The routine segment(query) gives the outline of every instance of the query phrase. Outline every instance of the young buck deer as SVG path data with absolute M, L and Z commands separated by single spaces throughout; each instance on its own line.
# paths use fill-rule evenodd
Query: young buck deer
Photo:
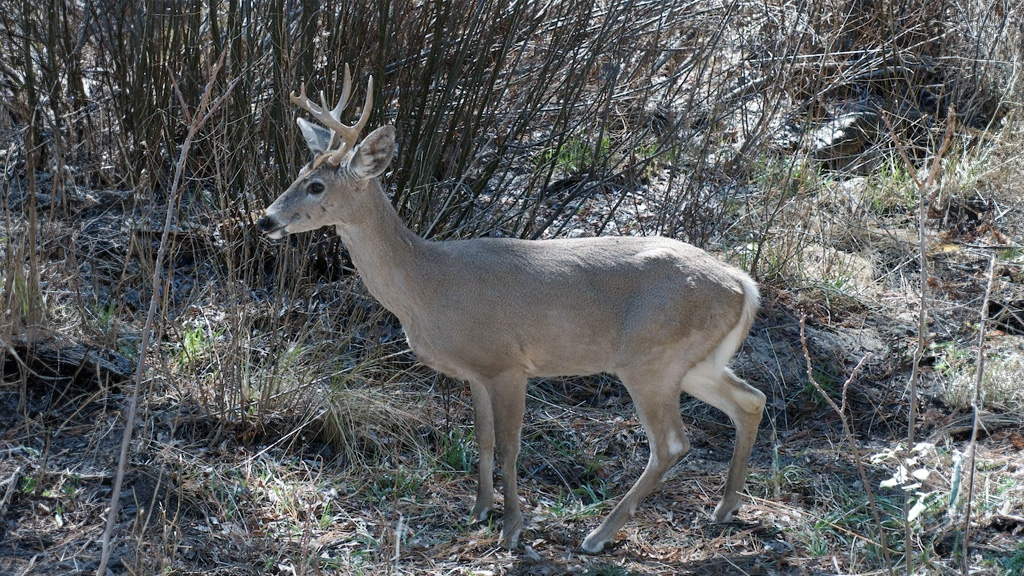
M 517 462 L 528 378 L 610 373 L 618 376 L 633 400 L 650 444 L 650 460 L 634 486 L 583 544 L 583 551 L 596 553 L 609 543 L 640 503 L 690 447 L 679 410 L 683 390 L 725 412 L 736 426 L 736 441 L 723 497 L 712 514 L 715 521 L 728 522 L 737 509 L 766 396 L 735 375 L 726 365 L 745 339 L 760 302 L 756 283 L 743 272 L 723 264 L 694 246 L 664 237 L 602 237 L 535 241 L 491 238 L 438 242 L 421 239 L 404 225 L 385 196 L 378 179 L 392 159 L 396 131 L 389 125 L 378 128 L 356 144 L 372 108 L 372 76 L 360 119 L 350 127 L 339 120 L 352 90 L 348 66 L 339 105 L 330 110 L 321 92 L 321 106 L 309 101 L 303 89 L 290 100 L 322 124 L 321 128 L 300 118 L 296 121 L 314 157 L 287 190 L 268 207 L 256 226 L 272 239 L 329 225 L 335 226 L 370 292 L 400 320 L 412 349 L 423 363 L 449 376 L 470 382 L 479 452 L 479 487 L 471 519 L 484 521 L 494 504 L 493 474 L 495 449 L 504 477 L 504 521 L 499 543 L 514 549 L 524 523 L 517 494 Z

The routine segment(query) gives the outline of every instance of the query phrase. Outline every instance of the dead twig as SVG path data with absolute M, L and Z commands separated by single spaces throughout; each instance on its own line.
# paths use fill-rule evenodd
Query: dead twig
M 25 466 L 17 466 L 10 477 L 1 484 L 6 486 L 1 496 L 0 494 L 0 518 L 4 517 L 9 503 L 13 494 L 16 490 Z
M 890 137 L 901 157 L 918 190 L 918 256 L 920 272 L 920 302 L 918 318 L 917 344 L 914 354 L 909 384 L 907 450 L 912 451 L 916 443 L 915 435 L 917 415 L 917 388 L 920 377 L 920 365 L 928 344 L 927 339 L 927 311 L 928 260 L 925 234 L 928 198 L 935 193 L 934 189 L 930 195 L 928 190 L 939 186 L 939 177 L 941 169 L 941 161 L 951 142 L 955 120 L 955 111 L 951 105 L 947 120 L 946 131 L 939 149 L 932 161 L 927 179 L 923 181 L 917 177 L 917 171 L 905 147 L 896 134 L 887 114 L 881 116 L 888 129 Z M 913 574 L 913 555 L 910 549 L 912 534 L 909 519 L 910 503 L 909 492 L 903 491 L 903 524 L 906 549 L 906 574 Z
M 890 576 L 895 576 L 893 564 L 880 517 L 866 472 L 863 465 L 861 453 L 845 413 L 847 403 L 848 389 L 862 365 L 872 355 L 866 354 L 853 369 L 843 386 L 841 396 L 841 404 L 837 405 L 825 391 L 813 376 L 813 368 L 810 358 L 805 332 L 806 314 L 802 314 L 800 324 L 800 331 L 801 343 L 806 364 L 808 379 L 841 420 L 845 436 L 853 454 L 855 463 L 867 496 L 878 534 L 877 541 L 882 550 Z
M 994 282 L 997 258 L 997 252 L 993 250 L 990 257 L 987 285 L 981 309 L 977 353 L 977 365 L 975 383 L 972 400 L 973 418 L 971 438 L 968 448 L 968 471 L 967 498 L 963 531 L 963 544 L 961 562 L 962 571 L 965 576 L 969 574 L 968 554 L 969 548 L 969 533 L 971 521 L 974 481 L 976 447 L 980 421 L 982 403 L 981 388 L 984 371 L 984 345 L 989 303 Z

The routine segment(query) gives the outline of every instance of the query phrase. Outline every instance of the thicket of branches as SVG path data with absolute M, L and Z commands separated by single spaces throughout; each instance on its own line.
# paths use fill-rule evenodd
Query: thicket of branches
M 761 280 L 772 280 L 762 249 L 791 195 L 785 182 L 775 191 L 763 191 L 765 167 L 786 156 L 785 180 L 808 158 L 823 167 L 854 171 L 895 153 L 882 115 L 922 161 L 935 149 L 951 107 L 964 126 L 996 128 L 1022 92 L 1018 78 L 1023 37 L 1021 5 L 1004 0 L 923 0 L 766 2 L 673 0 L 533 2 L 388 2 L 208 1 L 19 2 L 0 13 L 0 146 L 4 147 L 3 212 L 31 224 L 27 230 L 8 230 L 6 296 L 10 301 L 16 276 L 37 287 L 36 255 L 47 248 L 35 212 L 46 209 L 51 221 L 66 217 L 89 190 L 118 190 L 133 207 L 161 210 L 189 120 L 182 104 L 197 102 L 217 58 L 224 56 L 218 91 L 232 84 L 231 96 L 203 128 L 185 165 L 185 191 L 174 221 L 219 230 L 230 247 L 232 277 L 250 285 L 272 285 L 265 246 L 252 234 L 251 218 L 286 186 L 306 158 L 286 96 L 304 82 L 334 99 L 345 62 L 351 63 L 361 87 L 372 73 L 377 91 L 372 125 L 393 122 L 399 134 L 399 151 L 386 182 L 394 203 L 416 232 L 432 237 L 499 235 L 535 237 L 582 233 L 660 233 L 703 245 L 724 238 L 759 245 L 745 265 Z M 271 255 L 300 277 L 329 268 L 336 279 L 335 242 L 324 232 L 303 238 L 318 248 Z M 616 211 L 632 205 L 640 216 L 624 226 L 615 219 Z M 6 333 L 24 324 L 5 311 Z M 588 229 L 571 231 L 579 214 L 587 214 Z M 831 140 L 844 131 L 855 147 Z M 601 201 L 598 215 L 589 213 L 594 199 Z
M 546 234 L 551 219 L 535 218 L 547 198 L 562 191 L 561 210 L 573 210 L 586 196 L 637 185 L 653 162 L 669 165 L 673 177 L 659 198 L 657 231 L 703 242 L 715 233 L 713 195 L 751 182 L 758 158 L 795 145 L 781 142 L 783 131 L 799 136 L 851 108 L 890 112 L 910 141 L 923 145 L 953 105 L 967 124 L 981 129 L 998 122 L 1009 100 L 1021 38 L 1020 6 L 1004 1 L 893 0 L 871 3 L 816 0 L 791 3 L 707 2 L 703 1 L 437 2 L 322 3 L 268 0 L 261 2 L 24 2 L 0 15 L 0 87 L 4 96 L 2 135 L 7 147 L 8 178 L 45 172 L 53 177 L 46 187 L 58 197 L 64 186 L 112 186 L 131 190 L 141 201 L 165 188 L 184 132 L 181 103 L 196 101 L 219 54 L 227 53 L 220 84 L 237 81 L 229 101 L 207 128 L 189 165 L 192 188 L 204 190 L 207 202 L 188 218 L 251 214 L 290 180 L 302 156 L 286 95 L 304 82 L 332 97 L 339 87 L 342 63 L 350 62 L 360 80 L 373 73 L 378 91 L 372 124 L 395 122 L 402 143 L 390 183 L 396 202 L 418 230 L 433 235 L 486 233 L 496 229 L 523 237 Z M 568 176 L 557 170 L 568 146 L 576 156 Z

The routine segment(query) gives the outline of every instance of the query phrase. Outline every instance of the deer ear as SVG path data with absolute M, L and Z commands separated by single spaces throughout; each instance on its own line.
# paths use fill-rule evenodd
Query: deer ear
M 362 179 L 369 179 L 381 175 L 389 164 L 392 158 L 395 139 L 395 131 L 393 126 L 385 125 L 371 132 L 356 148 L 349 163 L 349 168 L 356 177 Z
M 312 124 L 300 117 L 296 119 L 297 124 L 308 147 L 315 156 L 327 150 L 330 144 L 332 135 L 330 131 L 322 127 Z

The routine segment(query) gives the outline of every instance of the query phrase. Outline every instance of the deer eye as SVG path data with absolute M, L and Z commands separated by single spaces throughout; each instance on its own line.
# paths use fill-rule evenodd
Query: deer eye
M 318 181 L 314 181 L 309 184 L 307 188 L 307 192 L 312 195 L 317 195 L 322 194 L 325 190 L 325 186 L 322 182 Z

